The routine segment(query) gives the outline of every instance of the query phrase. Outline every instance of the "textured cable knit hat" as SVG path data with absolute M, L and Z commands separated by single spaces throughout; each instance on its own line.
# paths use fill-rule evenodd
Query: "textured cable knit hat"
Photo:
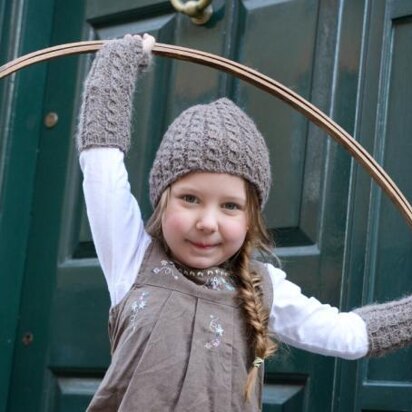
M 244 178 L 250 182 L 256 187 L 262 209 L 268 197 L 271 181 L 271 175 L 268 150 L 264 140 L 253 121 L 235 104 L 227 98 L 222 98 L 209 104 L 203 105 L 196 105 L 182 112 L 169 127 L 164 136 L 156 155 L 149 178 L 151 204 L 155 207 L 165 189 L 176 180 L 191 172 L 197 171 L 221 173 L 226 173 Z

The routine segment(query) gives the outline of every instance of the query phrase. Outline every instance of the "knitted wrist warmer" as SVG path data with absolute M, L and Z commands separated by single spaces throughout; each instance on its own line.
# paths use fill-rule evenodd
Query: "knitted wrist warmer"
M 143 52 L 141 39 L 128 35 L 121 39 L 108 41 L 97 53 L 84 85 L 77 135 L 77 147 L 80 152 L 86 148 L 99 146 L 106 147 L 117 147 L 126 153 L 130 146 L 130 132 L 134 90 L 137 76 L 150 66 L 151 54 Z
M 399 349 L 412 343 L 412 296 L 399 300 L 390 302 L 383 304 L 378 304 L 370 305 L 354 310 L 366 323 L 369 343 L 369 350 L 367 356 L 382 356 L 392 351 Z

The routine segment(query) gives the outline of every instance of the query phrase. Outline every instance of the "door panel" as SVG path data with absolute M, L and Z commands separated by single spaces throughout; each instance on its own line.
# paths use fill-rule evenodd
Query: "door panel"
M 237 43 L 238 47 L 235 59 L 275 79 L 281 79 L 282 83 L 308 100 L 310 97 L 318 12 L 318 2 L 313 0 L 304 2 L 290 1 L 243 1 L 238 22 L 244 30 L 242 41 Z M 307 121 L 298 113 L 290 107 L 257 89 L 240 81 L 236 81 L 236 96 L 239 102 L 248 108 L 248 112 L 259 125 L 268 143 L 272 161 L 273 187 L 266 209 L 268 224 L 273 228 L 300 228 L 300 212 L 302 200 L 303 174 L 307 133 Z M 270 46 L 265 49 L 256 46 L 263 42 Z
M 365 39 L 365 65 L 361 77 L 363 85 L 363 102 L 360 112 L 359 134 L 362 142 L 383 166 L 408 199 L 412 199 L 412 165 L 410 161 L 412 154 L 412 144 L 411 140 L 412 120 L 408 109 L 412 95 L 412 3 L 405 1 L 370 2 L 366 15 L 369 32 Z M 351 271 L 350 281 L 360 282 L 353 276 L 361 270 L 364 282 L 359 284 L 359 291 L 351 295 L 353 305 L 360 305 L 359 298 L 365 304 L 373 302 L 383 302 L 401 297 L 412 293 L 412 233 L 400 214 L 376 186 L 365 179 L 363 172 L 357 172 L 352 203 L 353 223 L 352 230 L 348 233 L 353 254 L 347 270 Z M 356 395 L 354 401 L 344 402 L 340 410 L 345 411 L 349 408 L 358 411 L 412 411 L 412 350 L 408 348 L 382 358 L 361 361 L 356 371 Z M 344 364 L 342 380 L 350 368 Z M 345 400 L 346 385 L 342 382 L 342 395 Z M 359 206 L 359 199 L 370 207 Z M 369 201 L 364 198 L 369 195 Z
M 409 134 L 412 129 L 412 119 L 408 110 L 412 96 L 412 52 L 411 48 L 412 38 L 412 4 L 401 1 L 387 2 L 383 25 L 382 54 L 380 62 L 381 82 L 378 98 L 378 102 L 385 102 L 376 109 L 376 130 L 374 142 L 375 155 L 398 185 L 408 199 L 412 199 L 412 162 L 412 142 Z M 376 187 L 372 187 L 371 212 L 375 217 L 367 245 L 366 275 L 367 279 L 364 290 L 364 300 L 371 302 L 382 302 L 412 293 L 412 279 L 409 275 L 412 270 L 412 233 L 392 204 L 377 191 Z M 360 373 L 363 381 L 361 388 L 362 397 L 359 402 L 361 408 L 375 408 L 379 406 L 381 410 L 412 410 L 412 350 L 408 348 L 381 359 L 373 359 L 363 362 L 363 369 Z

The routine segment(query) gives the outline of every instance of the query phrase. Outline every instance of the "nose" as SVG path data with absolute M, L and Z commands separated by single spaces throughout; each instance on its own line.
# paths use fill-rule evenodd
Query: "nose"
M 216 231 L 218 227 L 218 220 L 216 214 L 213 210 L 207 209 L 208 210 L 203 210 L 199 215 L 196 224 L 196 229 L 209 233 L 212 233 Z

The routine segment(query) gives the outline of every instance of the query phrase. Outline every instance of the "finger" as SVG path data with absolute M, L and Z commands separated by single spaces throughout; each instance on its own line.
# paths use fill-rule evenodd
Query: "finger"
M 155 38 L 152 36 L 148 34 L 147 34 L 143 36 L 143 42 L 142 47 L 143 45 L 143 49 L 146 53 L 150 53 L 154 46 L 155 42 Z

